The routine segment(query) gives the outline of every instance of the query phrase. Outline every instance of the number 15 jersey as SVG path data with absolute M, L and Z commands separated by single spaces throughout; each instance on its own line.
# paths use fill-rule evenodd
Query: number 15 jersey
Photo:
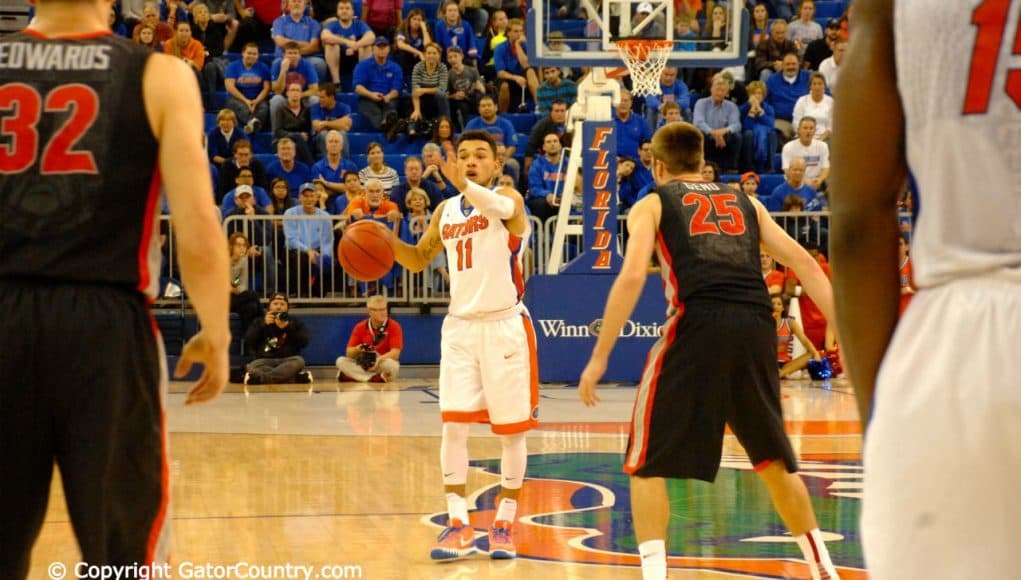
M 905 115 L 906 156 L 917 186 L 919 204 L 912 242 L 912 259 L 916 285 L 925 288 L 968 276 L 995 275 L 1021 280 L 1021 62 L 1021 0 L 972 0 L 968 1 L 900 0 L 894 3 L 894 32 L 898 87 Z
M 115 285 L 154 295 L 158 285 L 159 261 L 158 223 L 159 177 L 156 169 L 158 145 L 147 120 L 141 81 L 150 50 L 108 33 L 70 38 L 47 38 L 32 30 L 0 38 L 0 278 L 40 279 L 61 283 L 81 283 Z M 206 171 L 204 166 L 179 169 L 183 171 Z
M 520 237 L 511 233 L 502 221 L 488 218 L 465 201 L 462 193 L 447 200 L 439 216 L 440 235 L 447 255 L 448 270 L 451 282 L 449 311 L 452 315 L 466 318 L 481 317 L 511 309 L 520 303 L 524 292 L 523 253 L 527 246 L 529 231 Z

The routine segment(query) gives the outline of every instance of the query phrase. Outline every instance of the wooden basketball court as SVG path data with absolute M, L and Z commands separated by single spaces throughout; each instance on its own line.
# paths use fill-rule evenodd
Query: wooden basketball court
M 541 391 L 541 428 L 529 434 L 529 470 L 515 531 L 519 558 L 511 561 L 492 561 L 484 554 L 456 563 L 435 564 L 427 554 L 446 517 L 438 458 L 440 424 L 435 380 L 403 379 L 395 385 L 370 385 L 317 380 L 312 391 L 266 387 L 246 395 L 237 385 L 211 405 L 185 408 L 182 383 L 173 384 L 168 406 L 172 487 L 172 578 L 196 577 L 195 566 L 238 564 L 262 567 L 287 564 L 316 567 L 312 576 L 344 578 L 400 579 L 493 578 L 641 578 L 630 519 L 627 477 L 620 471 L 635 388 L 611 385 L 600 392 L 603 402 L 593 410 L 581 406 L 575 389 L 549 385 Z M 769 499 L 733 437 L 728 436 L 717 484 L 679 482 L 671 488 L 673 508 L 668 546 L 672 579 L 774 578 L 809 578 L 797 547 L 770 508 Z M 846 386 L 790 381 L 783 392 L 788 428 L 833 558 L 845 579 L 865 578 L 858 529 L 861 482 L 861 440 L 852 393 Z M 470 486 L 473 525 L 484 532 L 493 516 L 501 445 L 482 425 L 472 430 Z M 48 513 L 33 555 L 30 578 L 51 578 L 47 568 L 55 561 L 71 568 L 79 557 L 58 479 L 54 481 Z

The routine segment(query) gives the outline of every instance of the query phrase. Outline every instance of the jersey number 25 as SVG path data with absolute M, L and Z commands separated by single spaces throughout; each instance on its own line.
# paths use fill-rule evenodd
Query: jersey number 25
M 737 197 L 733 194 L 718 194 L 710 196 L 702 194 L 688 192 L 682 198 L 682 204 L 686 206 L 697 205 L 689 225 L 689 235 L 693 237 L 705 234 L 718 235 L 722 234 L 736 236 L 745 233 L 746 229 L 743 213 L 737 203 Z

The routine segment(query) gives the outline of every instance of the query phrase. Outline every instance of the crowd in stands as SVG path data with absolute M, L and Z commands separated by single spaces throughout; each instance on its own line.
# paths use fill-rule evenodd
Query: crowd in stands
M 341 225 L 360 219 L 378 219 L 413 239 L 410 217 L 428 215 L 442 200 L 456 193 L 438 169 L 442 148 L 464 130 L 481 129 L 495 136 L 507 182 L 523 193 L 531 214 L 543 220 L 555 214 L 566 176 L 566 118 L 586 69 L 530 64 L 523 18 L 529 2 L 515 0 L 404 2 L 396 0 L 119 0 L 110 15 L 114 31 L 154 50 L 177 56 L 193 67 L 206 105 L 208 151 L 216 202 L 225 216 L 298 214 L 342 216 Z M 847 15 L 818 22 L 814 0 L 762 0 L 746 4 L 750 19 L 748 65 L 723 69 L 664 68 L 658 96 L 634 99 L 625 89 L 615 110 L 620 206 L 624 211 L 652 188 L 650 139 L 658 126 L 684 119 L 705 132 L 707 166 L 717 179 L 737 181 L 773 211 L 824 209 L 834 87 L 847 42 Z M 683 50 L 726 44 L 730 37 L 729 9 L 711 0 L 678 0 L 673 28 Z M 309 251 L 332 252 L 335 231 L 324 226 L 272 249 L 273 231 L 244 231 L 252 250 L 276 252 L 277 258 L 293 254 L 294 269 L 324 263 Z M 592 29 L 583 5 L 575 0 L 543 0 L 553 7 L 553 18 L 579 22 Z M 765 175 L 783 171 L 767 191 L 757 191 Z M 562 33 L 554 32 L 545 41 L 571 50 Z M 658 22 L 642 34 L 660 36 L 666 23 Z M 321 247 L 309 243 L 314 235 L 322 236 Z M 636 17 L 650 8 L 638 3 Z M 815 238 L 826 235 L 816 222 Z

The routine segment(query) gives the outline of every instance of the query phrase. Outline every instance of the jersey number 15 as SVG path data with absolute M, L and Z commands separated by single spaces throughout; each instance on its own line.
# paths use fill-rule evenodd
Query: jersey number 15
M 71 113 L 63 125 L 58 128 L 43 147 L 39 172 L 43 175 L 80 173 L 93 174 L 98 172 L 95 160 L 91 152 L 72 149 L 98 118 L 99 110 L 99 97 L 94 90 L 84 84 L 68 84 L 55 87 L 43 97 L 35 88 L 23 83 L 8 83 L 0 87 L 0 113 L 6 113 L 0 122 L 0 134 L 7 138 L 6 142 L 0 144 L 0 174 L 18 174 L 30 169 L 39 158 L 40 136 L 37 126 L 43 113 Z
M 968 82 L 963 110 L 963 115 L 985 114 L 988 110 L 1002 44 L 1007 26 L 1007 17 L 1013 0 L 984 0 L 972 12 L 971 23 L 978 28 L 971 58 Z M 1017 106 L 1021 108 L 1021 70 L 1012 69 L 1007 71 L 1004 90 Z M 1014 35 L 1011 56 L 1021 55 L 1021 29 L 1016 29 Z

